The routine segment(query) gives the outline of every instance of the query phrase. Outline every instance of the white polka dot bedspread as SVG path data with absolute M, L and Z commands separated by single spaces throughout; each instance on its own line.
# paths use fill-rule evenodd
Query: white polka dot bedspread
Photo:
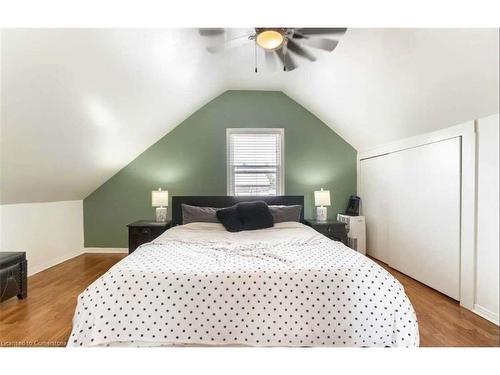
M 311 228 L 298 223 L 277 223 L 273 228 L 235 233 L 226 232 L 220 224 L 196 223 L 171 228 L 153 242 L 142 246 L 114 266 L 79 295 L 68 346 L 144 346 L 197 345 L 306 346 L 409 347 L 419 346 L 419 334 L 415 312 L 400 283 L 385 270 L 368 258 L 338 242 L 328 239 Z

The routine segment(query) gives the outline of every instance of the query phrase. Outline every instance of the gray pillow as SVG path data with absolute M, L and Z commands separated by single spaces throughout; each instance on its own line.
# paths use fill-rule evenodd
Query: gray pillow
M 216 212 L 219 208 L 207 207 L 202 207 L 194 206 L 183 204 L 181 204 L 182 212 L 183 224 L 198 222 L 219 223 L 218 218 L 217 220 Z
M 302 209 L 301 205 L 280 206 L 274 205 L 269 205 L 269 209 L 273 217 L 275 223 L 285 222 L 290 221 L 300 222 L 300 216 Z

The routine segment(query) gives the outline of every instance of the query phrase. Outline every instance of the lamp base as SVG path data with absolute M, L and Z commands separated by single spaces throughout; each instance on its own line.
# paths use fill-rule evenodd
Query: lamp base
M 316 210 L 316 217 L 317 221 L 326 221 L 327 219 L 327 208 L 322 206 L 318 206 Z
M 167 208 L 165 207 L 160 207 L 156 208 L 156 221 L 159 222 L 166 222 L 167 218 Z

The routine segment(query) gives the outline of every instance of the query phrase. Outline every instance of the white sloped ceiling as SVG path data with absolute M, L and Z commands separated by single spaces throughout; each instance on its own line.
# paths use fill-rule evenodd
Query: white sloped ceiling
M 356 148 L 362 150 L 390 141 L 446 127 L 472 119 L 498 112 L 498 59 L 498 31 L 490 29 L 349 29 L 333 53 L 317 52 L 318 60 L 313 63 L 304 62 L 293 72 L 268 72 L 262 64 L 262 56 L 257 54 L 259 73 L 254 72 L 254 49 L 251 44 L 215 55 L 206 52 L 207 40 L 199 36 L 196 29 L 141 30 L 135 29 L 71 29 L 17 30 L 2 30 L 1 81 L 1 203 L 14 203 L 82 199 L 192 113 L 218 95 L 229 89 L 281 90 L 315 114 Z

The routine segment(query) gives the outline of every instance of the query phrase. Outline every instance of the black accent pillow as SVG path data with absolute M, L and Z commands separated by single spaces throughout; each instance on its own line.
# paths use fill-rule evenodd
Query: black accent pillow
M 232 232 L 239 232 L 243 230 L 243 227 L 238 210 L 236 205 L 229 207 L 216 210 L 216 214 L 217 218 L 227 231 Z
M 242 225 L 243 225 L 243 230 L 252 230 L 268 228 L 274 226 L 274 222 L 273 217 L 270 211 L 268 206 L 265 202 L 261 201 L 256 201 L 254 202 L 241 202 L 236 205 Z

